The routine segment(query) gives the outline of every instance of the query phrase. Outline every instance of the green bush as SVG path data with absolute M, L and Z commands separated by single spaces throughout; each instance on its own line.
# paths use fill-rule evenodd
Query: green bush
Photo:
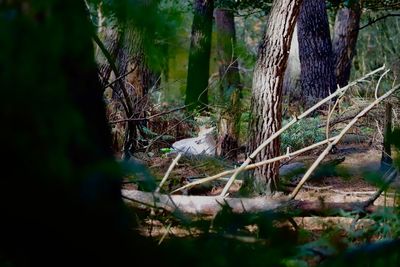
M 290 147 L 291 151 L 297 150 L 317 142 L 321 141 L 325 139 L 325 128 L 320 128 L 321 121 L 318 116 L 315 118 L 306 118 L 293 125 L 289 129 L 282 133 L 281 138 L 281 148 L 282 152 L 286 151 L 287 147 Z M 287 124 L 290 121 L 284 120 L 283 122 L 283 126 Z

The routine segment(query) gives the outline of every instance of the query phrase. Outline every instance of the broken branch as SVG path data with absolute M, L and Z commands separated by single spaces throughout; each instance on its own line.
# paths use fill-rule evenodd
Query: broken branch
M 357 80 L 338 90 L 334 93 L 330 95 L 313 106 L 307 110 L 298 117 L 293 118 L 290 122 L 281 128 L 281 129 L 271 136 L 258 147 L 246 160 L 235 172 L 230 178 L 230 179 L 222 191 L 220 196 L 225 196 L 227 193 L 233 182 L 242 171 L 244 171 L 246 166 L 248 166 L 253 159 L 270 143 L 279 136 L 286 130 L 294 124 L 300 120 L 304 118 L 310 114 L 318 108 L 336 96 L 345 92 L 352 86 L 363 80 L 368 77 L 376 73 L 385 69 L 385 66 L 383 66 L 369 73 L 363 77 Z
M 324 140 L 320 142 L 311 145 L 302 149 L 281 156 L 266 160 L 253 164 L 251 164 L 245 167 L 244 170 L 249 170 L 254 169 L 260 166 L 285 159 L 293 157 L 308 151 L 316 148 L 329 142 L 334 140 L 335 137 L 332 137 L 332 138 Z M 228 170 L 220 173 L 213 176 L 204 178 L 185 185 L 171 192 L 171 194 L 194 186 L 215 180 L 230 174 L 234 173 L 238 169 L 234 169 L 232 170 Z
M 335 144 L 336 145 L 349 129 L 362 117 L 370 110 L 376 105 L 396 91 L 400 86 L 400 85 L 397 85 L 397 86 L 393 88 L 380 97 L 378 98 L 369 105 L 362 111 L 343 129 L 340 134 L 336 136 L 334 141 L 327 146 L 326 148 L 320 155 L 307 171 L 294 190 L 290 195 L 289 197 L 290 199 L 294 199 L 303 185 L 308 179 L 316 168 L 329 152 L 332 148 Z

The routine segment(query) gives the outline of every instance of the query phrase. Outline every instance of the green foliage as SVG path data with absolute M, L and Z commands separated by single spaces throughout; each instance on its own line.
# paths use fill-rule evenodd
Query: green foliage
M 389 17 L 384 20 L 375 23 L 359 31 L 357 46 L 357 54 L 355 55 L 352 72 L 351 80 L 361 77 L 367 73 L 385 64 L 385 65 L 392 70 L 382 80 L 379 92 L 383 92 L 392 87 L 392 81 L 396 80 L 400 72 L 400 64 L 398 58 L 400 51 L 398 45 L 400 38 L 400 21 L 398 17 Z M 365 11 L 361 19 L 360 26 L 366 25 L 368 23 L 372 20 L 387 14 L 387 12 L 379 11 Z M 373 91 L 366 89 L 370 86 L 364 83 L 364 86 L 360 86 L 361 95 L 366 95 L 369 91 L 372 98 Z M 375 78 L 378 79 L 379 75 Z
M 297 123 L 290 127 L 289 129 L 282 133 L 281 138 L 281 148 L 282 152 L 286 152 L 286 148 L 290 147 L 291 151 L 297 150 L 312 144 L 323 140 L 326 138 L 324 128 L 320 128 L 321 121 L 319 117 L 313 118 L 306 118 L 301 120 Z M 283 121 L 283 125 L 284 125 L 290 121 Z

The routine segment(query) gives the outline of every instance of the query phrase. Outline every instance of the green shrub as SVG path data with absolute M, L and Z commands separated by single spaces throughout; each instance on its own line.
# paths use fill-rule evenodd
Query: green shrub
M 287 147 L 290 147 L 291 151 L 297 150 L 317 142 L 321 141 L 325 139 L 325 128 L 321 128 L 317 127 L 321 124 L 321 120 L 317 117 L 315 118 L 306 118 L 293 125 L 289 129 L 282 133 L 281 138 L 281 148 L 282 152 L 285 152 Z M 284 120 L 283 122 L 283 126 L 287 124 L 290 121 Z

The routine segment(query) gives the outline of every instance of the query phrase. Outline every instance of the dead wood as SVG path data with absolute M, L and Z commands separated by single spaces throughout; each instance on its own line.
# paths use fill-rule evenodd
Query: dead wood
M 309 201 L 297 200 L 287 200 L 284 196 L 274 198 L 268 197 L 246 198 L 226 198 L 219 196 L 215 197 L 205 196 L 196 196 L 170 195 L 132 190 L 123 190 L 122 195 L 129 205 L 139 209 L 157 208 L 165 210 L 169 212 L 179 212 L 190 215 L 205 216 L 213 216 L 220 212 L 224 206 L 229 207 L 233 213 L 251 213 L 274 212 L 284 212 L 298 217 L 307 216 L 342 216 L 342 211 L 349 212 L 353 212 L 356 214 L 363 214 L 370 213 L 376 210 L 378 206 L 371 205 L 367 202 L 354 202 L 350 203 L 340 202 Z

